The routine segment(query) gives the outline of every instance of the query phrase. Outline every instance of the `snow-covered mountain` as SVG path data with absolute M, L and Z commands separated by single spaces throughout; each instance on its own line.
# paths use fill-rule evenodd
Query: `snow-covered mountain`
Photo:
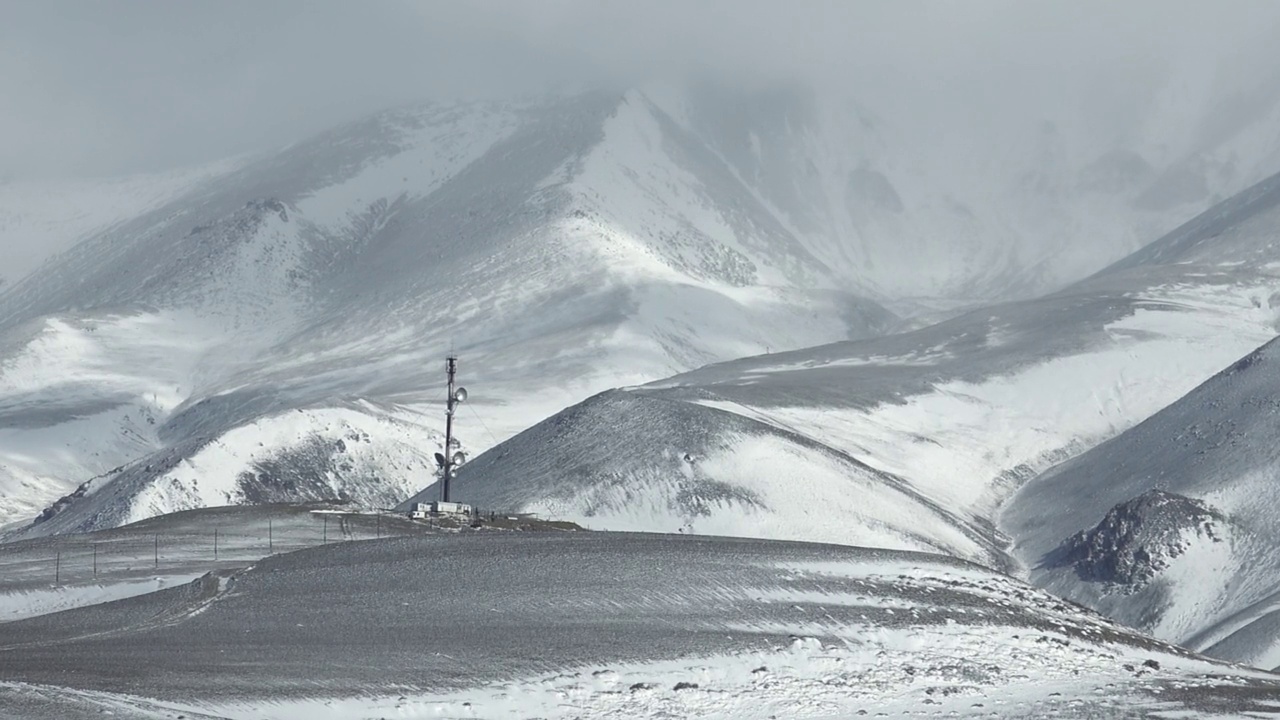
M 484 388 L 469 443 L 491 443 L 479 430 L 506 435 L 594 391 L 756 351 L 881 332 L 895 320 L 889 312 L 847 290 L 710 149 L 643 96 L 596 93 L 551 102 L 433 108 L 386 113 L 258 161 L 84 243 L 0 297 L 0 327 L 5 335 L 3 478 L 8 519 L 25 516 L 89 478 L 98 478 L 54 510 L 77 504 L 88 514 L 45 525 L 42 531 L 116 522 L 201 504 L 242 501 L 257 466 L 319 439 L 336 448 L 350 432 L 372 436 L 379 462 L 347 478 L 349 464 L 335 454 L 322 492 L 358 496 L 355 486 L 376 475 L 381 502 L 401 499 L 428 478 L 436 407 L 424 428 L 416 406 L 439 398 L 438 362 L 452 345 L 464 356 L 463 373 Z M 291 441 L 226 444 L 232 430 L 253 428 Z M 372 425 L 396 427 L 385 436 L 339 417 L 353 407 Z M 91 498 L 107 483 L 116 487 L 111 502 Z M 398 443 L 407 436 L 414 460 L 405 459 Z
M 814 540 L 941 552 L 997 567 L 1016 568 L 995 525 L 998 509 L 1009 494 L 1037 472 L 1119 434 L 1185 394 L 1223 366 L 1276 335 L 1280 314 L 1280 175 L 1208 211 L 1136 255 L 1044 299 L 991 306 L 915 332 L 753 357 L 714 365 L 651 384 L 600 394 L 501 444 L 463 469 L 455 487 L 458 498 L 484 506 L 538 511 L 598 528 L 641 529 Z M 1035 506 L 1069 524 L 1083 520 L 1052 499 Z M 1074 524 L 1051 537 L 1055 545 L 1083 526 Z
M 1280 455 L 1276 441 L 1280 426 L 1280 339 L 1252 352 L 1168 407 L 1127 432 L 1035 478 L 1013 497 L 1003 516 L 1003 525 L 1016 541 L 1014 552 L 1030 567 L 1032 581 L 1161 638 L 1228 659 L 1267 668 L 1280 667 L 1280 562 L 1274 550 L 1280 539 L 1280 517 L 1274 499 Z M 1093 545 L 1088 554 L 1073 552 L 1086 535 Z M 1098 568 L 1127 568 L 1126 572 L 1091 572 Z
M 427 484 L 439 421 L 440 361 L 452 345 L 463 357 L 462 372 L 476 399 L 463 410 L 466 448 L 480 450 L 593 393 L 744 356 L 882 334 L 900 322 L 884 308 L 948 308 L 1039 291 L 1123 256 L 1153 227 L 1167 227 L 1258 177 L 1270 149 L 1255 129 L 1272 117 L 1268 103 L 1233 131 L 1156 149 L 1039 125 L 989 140 L 999 153 L 942 152 L 864 108 L 791 87 L 740 93 L 697 83 L 686 88 L 588 94 L 537 101 L 440 106 L 386 112 L 212 177 L 185 194 L 89 238 L 0 296 L 0 523 L 30 517 L 64 494 L 34 533 L 97 527 L 204 504 L 297 497 L 298 485 L 264 482 L 299 455 L 324 473 L 303 494 L 387 501 Z M 1161 195 L 1161 177 L 1196 157 L 1194 191 Z M 890 349 L 947 337 L 955 326 L 887 342 Z M 360 460 L 351 459 L 349 437 L 368 435 Z

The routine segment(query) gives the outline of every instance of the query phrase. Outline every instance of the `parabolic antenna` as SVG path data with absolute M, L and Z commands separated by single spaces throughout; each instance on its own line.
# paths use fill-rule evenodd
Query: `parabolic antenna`
M 455 390 L 454 394 L 454 398 L 456 402 L 463 402 L 467 400 L 468 394 L 465 388 L 460 387 Z
M 453 455 L 452 460 L 452 464 L 456 466 L 463 465 L 467 460 L 467 455 L 463 452 L 458 452 Z

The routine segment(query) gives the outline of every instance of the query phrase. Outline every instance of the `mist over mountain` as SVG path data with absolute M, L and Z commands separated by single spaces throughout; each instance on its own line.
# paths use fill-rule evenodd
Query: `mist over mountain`
M 1280 313 L 1280 4 L 1248 0 L 1203 4 L 1169 0 L 804 2 L 338 2 L 62 2 L 6 6 L 0 28 L 0 661 L 0 716 L 31 717 L 653 717 L 1255 717 L 1280 706 L 1280 528 L 1274 495 Z
M 430 482 L 439 360 L 451 346 L 464 356 L 467 380 L 482 389 L 466 444 L 479 451 L 585 396 L 734 358 L 876 335 L 913 323 L 912 314 L 1032 295 L 1098 268 L 1138 242 L 1145 227 L 1166 224 L 1250 179 L 1258 166 L 1226 160 L 1271 152 L 1248 124 L 1202 148 L 1191 171 L 1184 160 L 1101 181 L 1096 168 L 1117 150 L 1088 163 L 1057 153 L 1071 137 L 1047 125 L 1025 136 L 1023 150 L 987 164 L 985 182 L 960 181 L 967 168 L 950 156 L 929 155 L 869 111 L 796 84 L 750 92 L 699 82 L 522 101 L 431 105 L 381 113 L 262 158 L 226 165 L 151 191 L 151 208 L 95 233 L 0 295 L 0 320 L 6 340 L 5 512 L 15 521 L 81 485 L 76 497 L 41 515 L 46 522 L 70 502 L 94 509 L 43 525 L 42 532 L 110 524 L 193 506 L 294 497 L 297 482 L 272 495 L 268 466 L 307 447 L 335 448 L 351 435 L 370 438 L 364 458 L 333 450 L 305 462 L 325 480 L 305 483 L 307 498 L 337 496 L 390 505 Z M 1164 177 L 1195 172 L 1203 192 L 1168 195 Z M 61 448 L 56 454 L 30 454 L 31 447 Z
M 600 528 L 777 537 L 938 552 L 1013 571 L 1020 563 L 1007 552 L 1008 533 L 1019 541 L 1024 531 L 999 525 L 1000 508 L 1021 485 L 1040 472 L 1137 424 L 1184 394 L 1235 358 L 1274 337 L 1280 324 L 1280 285 L 1274 272 L 1280 214 L 1279 174 L 1212 208 L 1129 259 L 1044 298 L 993 305 L 911 332 L 739 359 L 587 399 L 483 454 L 461 471 L 455 494 L 476 504 L 538 511 Z M 1103 519 L 1072 512 L 1075 495 L 1032 501 L 1027 510 L 1072 526 L 1051 538 L 1054 545 Z M 1097 483 L 1113 484 L 1111 472 L 1098 469 L 1085 475 Z

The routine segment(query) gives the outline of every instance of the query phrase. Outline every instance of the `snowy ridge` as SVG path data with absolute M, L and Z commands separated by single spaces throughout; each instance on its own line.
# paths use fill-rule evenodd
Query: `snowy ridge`
M 1133 268 L 1173 262 L 1226 266 L 1248 263 L 1270 264 L 1275 262 L 1277 242 L 1275 226 L 1267 212 L 1280 204 L 1280 176 L 1272 176 L 1221 203 L 1164 237 L 1105 269 L 1100 274 L 1117 273 Z
M 590 399 L 497 446 L 460 472 L 457 496 L 479 505 L 547 512 L 597 528 L 653 529 L 854 543 L 943 552 L 997 567 L 1014 568 L 994 521 L 1005 498 L 1036 473 L 1126 430 L 1187 392 L 1223 365 L 1274 336 L 1280 317 L 1280 281 L 1265 264 L 1218 264 L 1208 244 L 1125 273 L 1103 274 L 1042 299 L 993 306 L 911 333 L 736 360 Z M 1260 203 L 1220 237 L 1233 259 L 1239 251 L 1275 256 L 1266 228 L 1280 226 L 1280 209 Z
M 439 360 L 452 346 L 463 355 L 466 382 L 479 389 L 465 442 L 480 451 L 572 403 L 612 387 L 638 385 L 714 362 L 883 334 L 900 323 L 884 306 L 946 308 L 1039 292 L 1125 253 L 1152 226 L 1176 221 L 1255 178 L 1263 166 L 1250 163 L 1204 173 L 1203 192 L 1139 203 L 1173 157 L 1145 159 L 1150 168 L 1102 192 L 1075 158 L 1108 153 L 1068 124 L 1052 132 L 1012 128 L 994 165 L 970 147 L 932 155 L 886 115 L 790 86 L 749 92 L 697 85 L 524 101 L 435 106 L 382 113 L 238 167 L 90 238 L 0 296 L 0 358 L 23 357 L 34 334 L 94 321 L 149 326 L 136 345 L 114 344 L 106 372 L 92 373 L 90 357 L 104 355 L 92 334 L 63 376 L 111 378 L 68 389 L 56 402 L 76 409 L 54 417 L 19 399 L 35 388 L 58 388 L 51 375 L 1 376 L 3 426 L 24 429 L 0 439 L 0 522 L 11 522 L 117 467 L 159 468 L 240 428 L 297 410 L 351 407 L 355 400 L 431 413 L 423 424 L 438 424 Z M 956 345 L 955 362 L 936 379 L 924 364 L 900 376 L 889 396 L 904 397 L 936 380 L 968 382 L 963 335 L 988 337 L 995 374 L 1023 368 L 1039 312 L 1075 312 L 1073 301 L 1061 296 L 1018 310 L 1012 306 L 922 335 L 887 341 L 868 356 L 925 362 L 939 343 Z M 995 475 L 1044 463 L 1127 425 L 1208 372 L 1197 363 L 1064 439 L 1028 438 L 1007 458 L 975 460 L 966 477 Z M 1175 272 L 1145 300 L 1209 306 L 1206 317 L 1257 299 L 1261 281 L 1243 276 L 1201 297 L 1201 281 Z M 964 557 L 991 557 L 987 515 L 996 495 L 955 511 L 963 529 L 911 547 L 956 548 Z M 1095 291 L 1090 344 L 1139 302 L 1122 283 Z M 817 440 L 873 469 L 917 484 L 920 472 L 817 435 Z M 240 495 L 224 490 L 168 494 L 181 506 L 148 503 L 157 512 Z M 1186 153 L 1236 152 L 1253 121 Z M 1222 352 L 1243 352 L 1266 308 L 1258 308 L 1233 326 L 1242 342 Z M 119 417 L 144 407 L 157 424 L 137 439 Z M 336 479 L 335 491 L 366 496 L 367 475 Z M 913 490 L 927 505 L 948 506 L 933 479 Z M 77 528 L 133 513 L 87 508 Z M 391 488 L 423 485 L 416 466 L 385 480 Z M 18 443 L 59 448 L 57 461 L 33 460 Z M 172 346 L 174 359 L 151 363 L 154 345 Z M 1030 409 L 1019 425 L 1057 422 Z M 872 393 L 853 403 L 855 415 L 881 400 Z M 1217 342 L 1207 324 L 1191 344 Z M 804 424 L 777 414 L 765 424 Z
M 242 425 L 214 439 L 181 442 L 85 484 L 41 513 L 30 528 L 11 534 L 10 539 L 114 527 L 182 510 L 229 505 L 308 501 L 336 499 L 363 507 L 387 507 L 395 504 L 433 473 L 432 451 L 441 441 L 433 429 L 422 428 L 405 412 L 364 404 L 350 407 L 292 411 Z
M 130 315 L 91 315 L 79 318 L 51 319 L 29 334 L 18 332 L 18 342 L 7 345 L 15 352 L 0 361 L 0 384 L 5 425 L 0 428 L 0 477 L 6 500 L 5 522 L 38 513 L 41 506 L 74 487 L 70 481 L 102 480 L 131 461 L 161 448 L 160 432 L 163 419 L 182 403 L 197 375 L 201 358 L 216 344 L 217 333 L 201 333 L 203 323 L 187 313 Z
M 119 447 L 117 426 L 106 420 L 94 426 L 113 450 L 87 458 L 77 452 L 60 467 L 36 467 L 16 449 L 0 480 L 15 488 L 4 511 L 10 520 L 94 477 L 126 465 L 143 475 L 210 444 L 229 431 L 297 409 L 348 404 L 350 398 L 422 408 L 438 399 L 438 377 L 425 374 L 451 343 L 466 352 L 465 371 L 506 405 L 489 405 L 468 442 L 491 444 L 491 424 L 502 436 L 606 386 L 643 380 L 784 343 L 797 346 L 880 331 L 895 319 L 875 304 L 839 290 L 808 288 L 811 277 L 727 273 L 711 259 L 693 266 L 667 240 L 693 252 L 710 236 L 751 250 L 741 261 L 758 270 L 793 264 L 774 250 L 786 240 L 750 224 L 725 222 L 713 193 L 748 195 L 741 187 L 720 188 L 721 171 L 697 164 L 706 157 L 667 156 L 651 147 L 650 185 L 625 168 L 629 129 L 661 112 L 641 100 L 594 94 L 543 103 L 446 107 L 386 113 L 259 161 L 82 245 L 34 278 L 12 287 L 0 300 L 4 326 L 17 333 L 4 351 L 18 358 L 29 356 L 27 328 L 46 326 L 50 333 L 107 313 L 102 325 L 148 327 L 136 347 L 112 347 L 111 359 L 131 377 L 64 389 L 39 374 L 5 374 L 18 397 L 45 382 L 44 397 L 75 405 L 66 418 L 37 414 L 29 402 L 16 403 L 12 422 L 27 428 L 23 439 L 54 444 L 67 434 L 62 425 L 126 405 L 147 405 L 157 425 L 141 442 Z M 380 491 L 362 491 L 369 476 L 344 478 L 335 489 L 341 494 L 383 498 L 425 484 L 416 465 L 401 465 Z M 217 481 L 217 490 L 172 492 L 137 506 L 162 513 L 245 496 Z M 105 353 L 90 334 L 65 370 L 63 376 L 92 377 L 87 364 Z M 136 517 L 135 510 L 84 507 L 78 527 Z M 148 361 L 144 344 L 169 344 L 175 357 L 158 366 Z M 604 207 L 627 209 L 626 217 L 601 216 Z M 653 258 L 646 266 L 628 261 L 638 251 Z M 657 216 L 652 233 L 641 225 L 644 216 Z
M 1015 539 L 1014 551 L 1031 568 L 1032 581 L 1158 636 L 1225 658 L 1269 668 L 1280 665 L 1280 634 L 1274 619 L 1275 599 L 1280 591 L 1280 568 L 1271 551 L 1280 535 L 1270 491 L 1277 454 L 1272 440 L 1278 431 L 1275 395 L 1278 345 L 1275 340 L 1236 362 L 1176 402 L 1125 433 L 1033 480 L 1010 501 L 1001 524 Z M 1208 511 L 1224 518 L 1222 537 L 1188 536 L 1184 555 L 1156 572 L 1146 588 L 1114 587 L 1098 583 L 1052 561 L 1052 548 L 1080 527 L 1090 525 L 1115 506 L 1152 491 L 1175 493 L 1197 500 Z M 1072 514 L 1047 513 L 1042 509 L 1056 504 L 1074 507 Z
M 614 390 L 592 398 L 553 417 L 479 457 L 459 475 L 455 493 L 486 508 L 518 509 L 571 520 L 595 529 L 674 532 L 830 540 L 854 545 L 927 550 L 958 556 L 997 557 L 997 552 L 983 532 L 946 508 L 917 493 L 908 483 L 811 439 L 737 414 Z M 430 487 L 404 504 L 436 499 L 438 488 Z M 553 450 L 538 454 L 524 449 L 537 447 Z M 505 478 L 519 475 L 523 481 L 504 483 Z

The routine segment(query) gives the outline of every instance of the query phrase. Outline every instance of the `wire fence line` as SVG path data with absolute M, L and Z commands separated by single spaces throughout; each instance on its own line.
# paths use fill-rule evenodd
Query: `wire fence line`
M 166 576 L 201 574 L 214 570 L 242 567 L 269 556 L 333 543 L 484 529 L 505 530 L 581 530 L 572 523 L 545 520 L 524 512 L 474 509 L 470 514 L 445 514 L 416 519 L 394 512 L 349 512 L 338 510 L 273 506 L 242 506 L 235 508 L 214 508 L 162 516 L 118 528 L 86 534 L 55 535 L 32 540 L 0 544 L 0 592 L 22 591 L 36 587 L 91 584 L 95 582 L 133 580 Z
M 0 560 L 8 573 L 34 579 L 43 576 L 55 586 L 128 576 L 140 576 L 213 569 L 255 561 L 271 555 L 341 542 L 419 535 L 439 529 L 435 518 L 415 523 L 400 515 L 327 512 L 258 518 L 249 520 L 206 518 L 197 523 L 174 525 L 155 523 L 155 527 L 135 526 L 93 534 L 53 536 L 20 547 L 0 548 Z

